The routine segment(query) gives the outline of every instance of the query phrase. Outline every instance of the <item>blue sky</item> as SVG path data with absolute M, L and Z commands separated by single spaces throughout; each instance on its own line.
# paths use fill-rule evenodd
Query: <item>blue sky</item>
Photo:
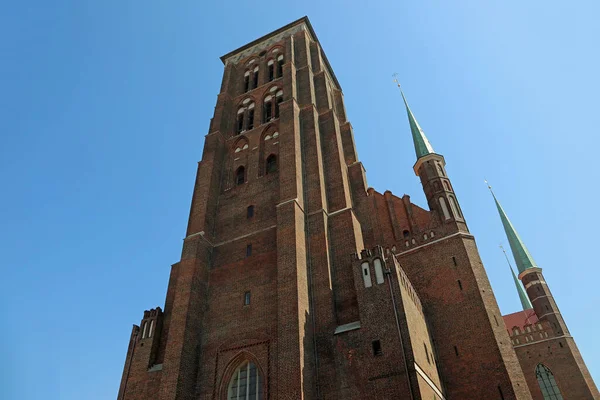
M 11 399 L 109 399 L 116 398 L 132 323 L 139 323 L 143 310 L 163 305 L 170 265 L 179 260 L 197 164 L 223 74 L 220 56 L 303 15 L 308 15 L 344 90 L 347 111 L 354 128 L 359 156 L 367 170 L 368 183 L 377 190 L 410 195 L 416 204 L 426 205 L 419 181 L 412 171 L 415 158 L 405 111 L 391 75 L 397 71 L 412 109 L 436 151 L 446 156 L 447 168 L 476 241 L 503 314 L 519 310 L 520 302 L 498 244 L 507 244 L 492 199 L 483 182 L 486 177 L 541 268 L 595 380 L 600 383 L 600 348 L 595 344 L 598 325 L 596 313 L 600 298 L 596 252 L 598 219 L 596 174 L 600 119 L 598 108 L 600 58 L 598 50 L 600 3 L 593 1 L 410 1 L 351 2 L 347 1 L 260 2 L 66 1 L 5 3 L 0 14 L 0 119 L 2 126 L 0 166 L 3 188 L 0 198 L 0 250 L 3 274 L 1 297 L 4 306 L 0 397 Z

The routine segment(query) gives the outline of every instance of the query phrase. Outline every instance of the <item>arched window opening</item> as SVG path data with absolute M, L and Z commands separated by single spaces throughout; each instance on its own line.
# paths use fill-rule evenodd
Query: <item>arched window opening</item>
M 272 154 L 267 158 L 266 163 L 266 174 L 277 172 L 278 168 L 276 155 Z
M 237 170 L 235 175 L 235 179 L 236 185 L 240 185 L 244 183 L 245 183 L 245 168 L 242 166 L 240 166 Z
M 244 75 L 244 93 L 249 91 L 250 87 L 250 71 L 246 71 Z
M 404 230 L 403 233 L 404 238 L 408 238 L 410 236 L 410 232 L 408 230 Z
M 374 264 L 376 279 L 377 284 L 382 284 L 384 281 L 384 277 L 381 260 L 377 258 L 374 260 Z
M 265 98 L 263 106 L 263 123 L 266 123 L 270 121 L 273 117 L 272 112 L 273 106 L 272 102 L 274 98 L 270 95 Z
M 255 103 L 250 101 L 250 99 L 246 99 L 245 104 L 239 108 L 237 112 L 236 129 L 237 134 L 245 131 L 246 130 L 250 130 L 254 128 L 254 113 Z
M 258 76 L 259 68 L 260 67 L 256 66 L 253 71 L 253 88 L 257 88 L 258 86 Z
M 564 400 L 553 375 L 549 368 L 542 364 L 538 364 L 536 368 L 536 377 L 542 393 L 544 400 Z
M 229 384 L 227 398 L 229 400 L 263 400 L 263 380 L 257 367 L 253 362 L 245 361 L 237 368 L 233 375 Z
M 367 288 L 372 286 L 372 282 L 370 274 L 369 266 L 369 262 L 363 262 L 361 265 L 364 283 L 365 287 Z
M 273 60 L 269 60 L 267 65 L 268 67 L 268 80 L 269 82 L 275 79 L 275 67 L 274 62 Z
M 445 175 L 443 168 L 440 163 L 436 163 L 438 169 L 442 176 L 446 176 Z
M 142 339 L 145 339 L 146 338 L 147 330 L 147 323 L 145 320 L 143 323 L 142 335 Z
M 271 93 L 265 97 L 263 105 L 263 123 L 267 123 L 274 119 L 279 117 L 279 105 L 283 100 L 283 91 L 273 87 L 270 91 Z
M 455 218 L 462 218 L 458 206 L 454 197 L 449 195 L 450 205 L 452 212 Z
M 282 77 L 283 73 L 284 56 L 283 55 L 279 55 L 277 58 L 277 77 Z
M 150 323 L 150 325 L 148 333 L 148 337 L 151 338 L 153 336 L 154 324 L 154 320 L 151 320 Z
M 439 200 L 440 206 L 442 210 L 443 215 L 445 220 L 449 220 L 451 218 L 445 199 L 442 197 L 440 197 Z
M 275 118 L 279 118 L 279 106 L 280 104 L 283 100 L 283 90 L 282 92 L 281 90 L 276 93 L 275 108 Z

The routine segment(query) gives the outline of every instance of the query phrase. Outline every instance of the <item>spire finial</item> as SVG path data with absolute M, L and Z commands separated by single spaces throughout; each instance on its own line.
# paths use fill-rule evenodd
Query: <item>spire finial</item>
M 398 87 L 401 93 L 406 108 L 414 144 L 416 153 L 417 159 L 429 154 L 435 153 L 431 145 L 417 121 L 409 107 L 405 96 L 399 83 L 397 78 L 398 74 L 394 73 L 393 75 L 394 81 Z
M 509 242 L 511 250 L 517 266 L 519 273 L 521 273 L 528 269 L 537 267 L 536 263 L 521 239 L 496 197 L 491 187 L 487 181 L 485 181 L 493 197 L 502 222 L 504 230 Z
M 528 297 L 524 291 L 523 287 L 521 283 L 516 276 L 508 257 L 504 248 L 501 243 L 499 247 L 500 247 L 503 252 L 508 264 L 512 274 L 513 279 L 517 289 L 522 306 L 524 311 L 528 310 L 533 308 L 531 303 Z

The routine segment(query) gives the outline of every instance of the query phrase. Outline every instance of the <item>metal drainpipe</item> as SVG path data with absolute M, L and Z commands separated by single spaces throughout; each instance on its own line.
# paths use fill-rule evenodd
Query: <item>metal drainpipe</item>
M 406 353 L 403 341 L 396 304 L 395 297 L 393 293 L 392 285 L 391 280 L 392 274 L 390 269 L 386 267 L 385 273 L 388 277 L 388 285 L 393 306 L 395 320 L 401 347 L 404 364 L 406 371 L 407 381 L 409 389 L 410 395 L 411 400 L 414 400 L 414 394 L 410 378 Z

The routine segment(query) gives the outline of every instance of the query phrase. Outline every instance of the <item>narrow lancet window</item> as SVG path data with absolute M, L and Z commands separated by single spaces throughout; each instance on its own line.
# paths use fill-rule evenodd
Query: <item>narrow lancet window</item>
M 253 362 L 245 361 L 237 368 L 232 377 L 229 384 L 227 396 L 227 400 L 263 400 L 263 379 L 257 367 Z
M 440 197 L 439 200 L 440 206 L 445 220 L 449 220 L 451 218 L 445 199 L 442 197 Z
M 542 364 L 538 364 L 536 368 L 536 377 L 542 393 L 544 400 L 563 400 L 562 394 L 559 389 L 553 374 L 549 368 Z

